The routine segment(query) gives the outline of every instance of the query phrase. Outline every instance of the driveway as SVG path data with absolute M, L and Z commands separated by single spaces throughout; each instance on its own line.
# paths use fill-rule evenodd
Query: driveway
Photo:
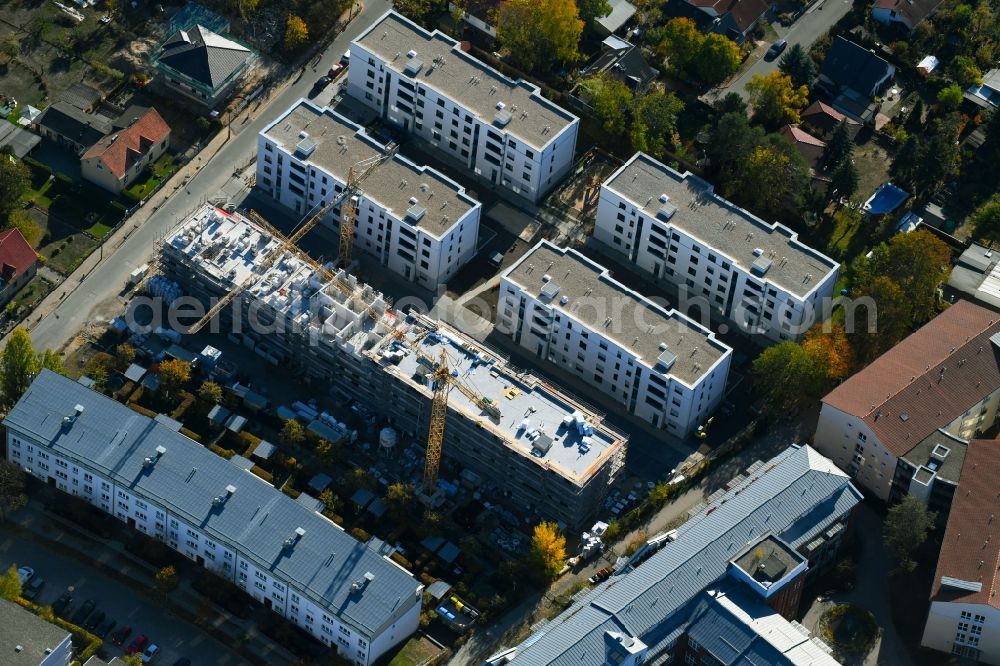
M 848 0 L 820 0 L 787 29 L 779 24 L 772 25 L 779 37 L 787 40 L 789 48 L 797 43 L 807 50 L 851 9 L 852 3 Z M 745 98 L 749 97 L 744 87 L 754 75 L 768 73 L 777 69 L 780 58 L 768 62 L 761 57 L 758 61 L 724 87 L 717 88 L 705 96 L 712 100 L 720 98 L 729 92 L 736 92 Z M 752 57 L 757 57 L 758 49 Z
M 182 656 L 186 656 L 195 664 L 209 664 L 232 665 L 245 663 L 242 659 L 197 628 L 155 605 L 132 589 L 92 569 L 85 563 L 64 556 L 39 543 L 26 540 L 19 534 L 0 527 L 0 565 L 5 570 L 13 563 L 31 566 L 46 582 L 37 600 L 41 605 L 51 605 L 63 591 L 72 588 L 73 599 L 71 613 L 89 599 L 95 600 L 98 609 L 117 621 L 116 629 L 124 624 L 133 628 L 129 641 L 139 634 L 144 634 L 161 648 L 162 653 L 155 661 L 169 665 Z M 120 648 L 110 643 L 110 633 L 102 650 L 108 658 L 124 654 L 124 646 Z

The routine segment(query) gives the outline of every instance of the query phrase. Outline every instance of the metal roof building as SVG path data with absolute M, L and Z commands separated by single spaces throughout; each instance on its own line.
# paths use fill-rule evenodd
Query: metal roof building
M 375 661 L 377 644 L 386 649 L 411 633 L 398 625 L 418 615 L 423 587 L 412 575 L 389 560 L 375 542 L 361 543 L 322 516 L 293 500 L 267 483 L 170 428 L 64 376 L 44 369 L 3 421 L 8 430 L 8 457 L 35 474 L 100 506 L 101 491 L 116 499 L 108 512 L 184 552 L 184 539 L 201 538 L 196 553 L 206 566 L 236 582 L 236 571 L 249 571 L 252 588 L 254 578 L 280 583 L 281 596 L 263 593 L 271 608 L 315 634 L 320 628 L 297 621 L 298 608 L 314 607 L 336 631 L 336 623 L 372 643 L 366 662 Z M 176 521 L 189 528 L 177 547 L 165 525 L 176 531 Z M 67 485 L 70 472 L 83 475 L 81 484 Z M 81 487 L 89 483 L 96 491 L 90 498 Z M 98 488 L 100 480 L 110 482 L 110 489 Z M 128 503 L 136 504 L 142 513 L 136 516 Z M 381 641 L 392 632 L 395 641 Z M 155 513 L 166 513 L 154 524 Z M 261 593 L 246 590 L 259 599 Z M 224 561 L 239 563 L 224 567 Z
M 619 663 L 628 654 L 645 653 L 645 663 L 660 663 L 674 652 L 678 640 L 697 624 L 701 593 L 732 583 L 725 578 L 745 580 L 734 573 L 731 563 L 745 548 L 772 534 L 799 551 L 846 519 L 862 498 L 846 474 L 809 446 L 792 446 L 755 470 L 679 528 L 676 538 L 639 566 L 608 579 L 511 652 L 500 655 L 491 663 L 519 665 L 561 664 L 583 666 Z M 794 658 L 787 652 L 771 650 L 772 664 L 811 663 Z M 714 654 L 718 664 L 751 664 L 739 655 Z

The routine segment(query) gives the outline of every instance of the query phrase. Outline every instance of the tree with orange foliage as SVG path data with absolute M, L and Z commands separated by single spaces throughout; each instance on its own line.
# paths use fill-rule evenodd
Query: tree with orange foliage
M 817 325 L 808 331 L 803 340 L 802 345 L 807 354 L 823 367 L 826 379 L 835 382 L 845 379 L 850 373 L 853 363 L 853 350 L 848 339 L 843 325 L 839 323 L 832 323 L 830 332 L 823 332 L 823 325 Z
M 540 579 L 553 580 L 563 568 L 566 557 L 566 538 L 560 534 L 556 523 L 550 522 L 542 522 L 535 527 L 531 543 L 529 558 L 533 573 L 537 574 Z

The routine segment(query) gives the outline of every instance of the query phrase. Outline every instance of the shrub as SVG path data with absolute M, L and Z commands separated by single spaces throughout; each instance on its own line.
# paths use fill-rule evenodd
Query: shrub
M 262 468 L 258 465 L 254 465 L 251 469 L 251 472 L 268 483 L 273 485 L 273 476 L 269 472 Z
M 412 564 L 402 555 L 398 552 L 394 552 L 391 556 L 390 559 L 404 568 L 408 570 L 412 570 Z
M 236 455 L 233 450 L 224 448 L 216 444 L 210 444 L 208 448 L 213 452 L 222 457 L 228 460 L 229 459 Z
M 179 393 L 180 401 L 177 407 L 170 413 L 170 417 L 178 421 L 188 409 L 195 402 L 195 396 L 187 391 L 182 391 Z
M 128 403 L 128 407 L 142 415 L 152 418 L 154 418 L 158 415 L 154 411 L 146 408 L 134 402 Z
M 185 427 L 180 428 L 180 433 L 193 440 L 200 443 L 202 439 L 201 435 Z
M 370 539 L 370 535 L 364 530 L 359 527 L 354 527 L 351 531 L 352 536 L 359 541 L 363 543 L 367 542 Z

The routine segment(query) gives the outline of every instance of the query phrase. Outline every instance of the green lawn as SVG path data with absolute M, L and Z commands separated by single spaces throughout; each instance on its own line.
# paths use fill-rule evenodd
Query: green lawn
M 178 168 L 175 159 L 172 155 L 165 154 L 158 159 L 151 167 L 144 172 L 143 176 L 148 176 L 145 180 L 136 182 L 124 191 L 123 195 L 136 202 L 142 201 L 163 181 L 169 177 Z
M 392 659 L 389 663 L 389 666 L 422 666 L 434 663 L 444 652 L 426 638 L 422 637 L 414 637 L 407 642 Z

